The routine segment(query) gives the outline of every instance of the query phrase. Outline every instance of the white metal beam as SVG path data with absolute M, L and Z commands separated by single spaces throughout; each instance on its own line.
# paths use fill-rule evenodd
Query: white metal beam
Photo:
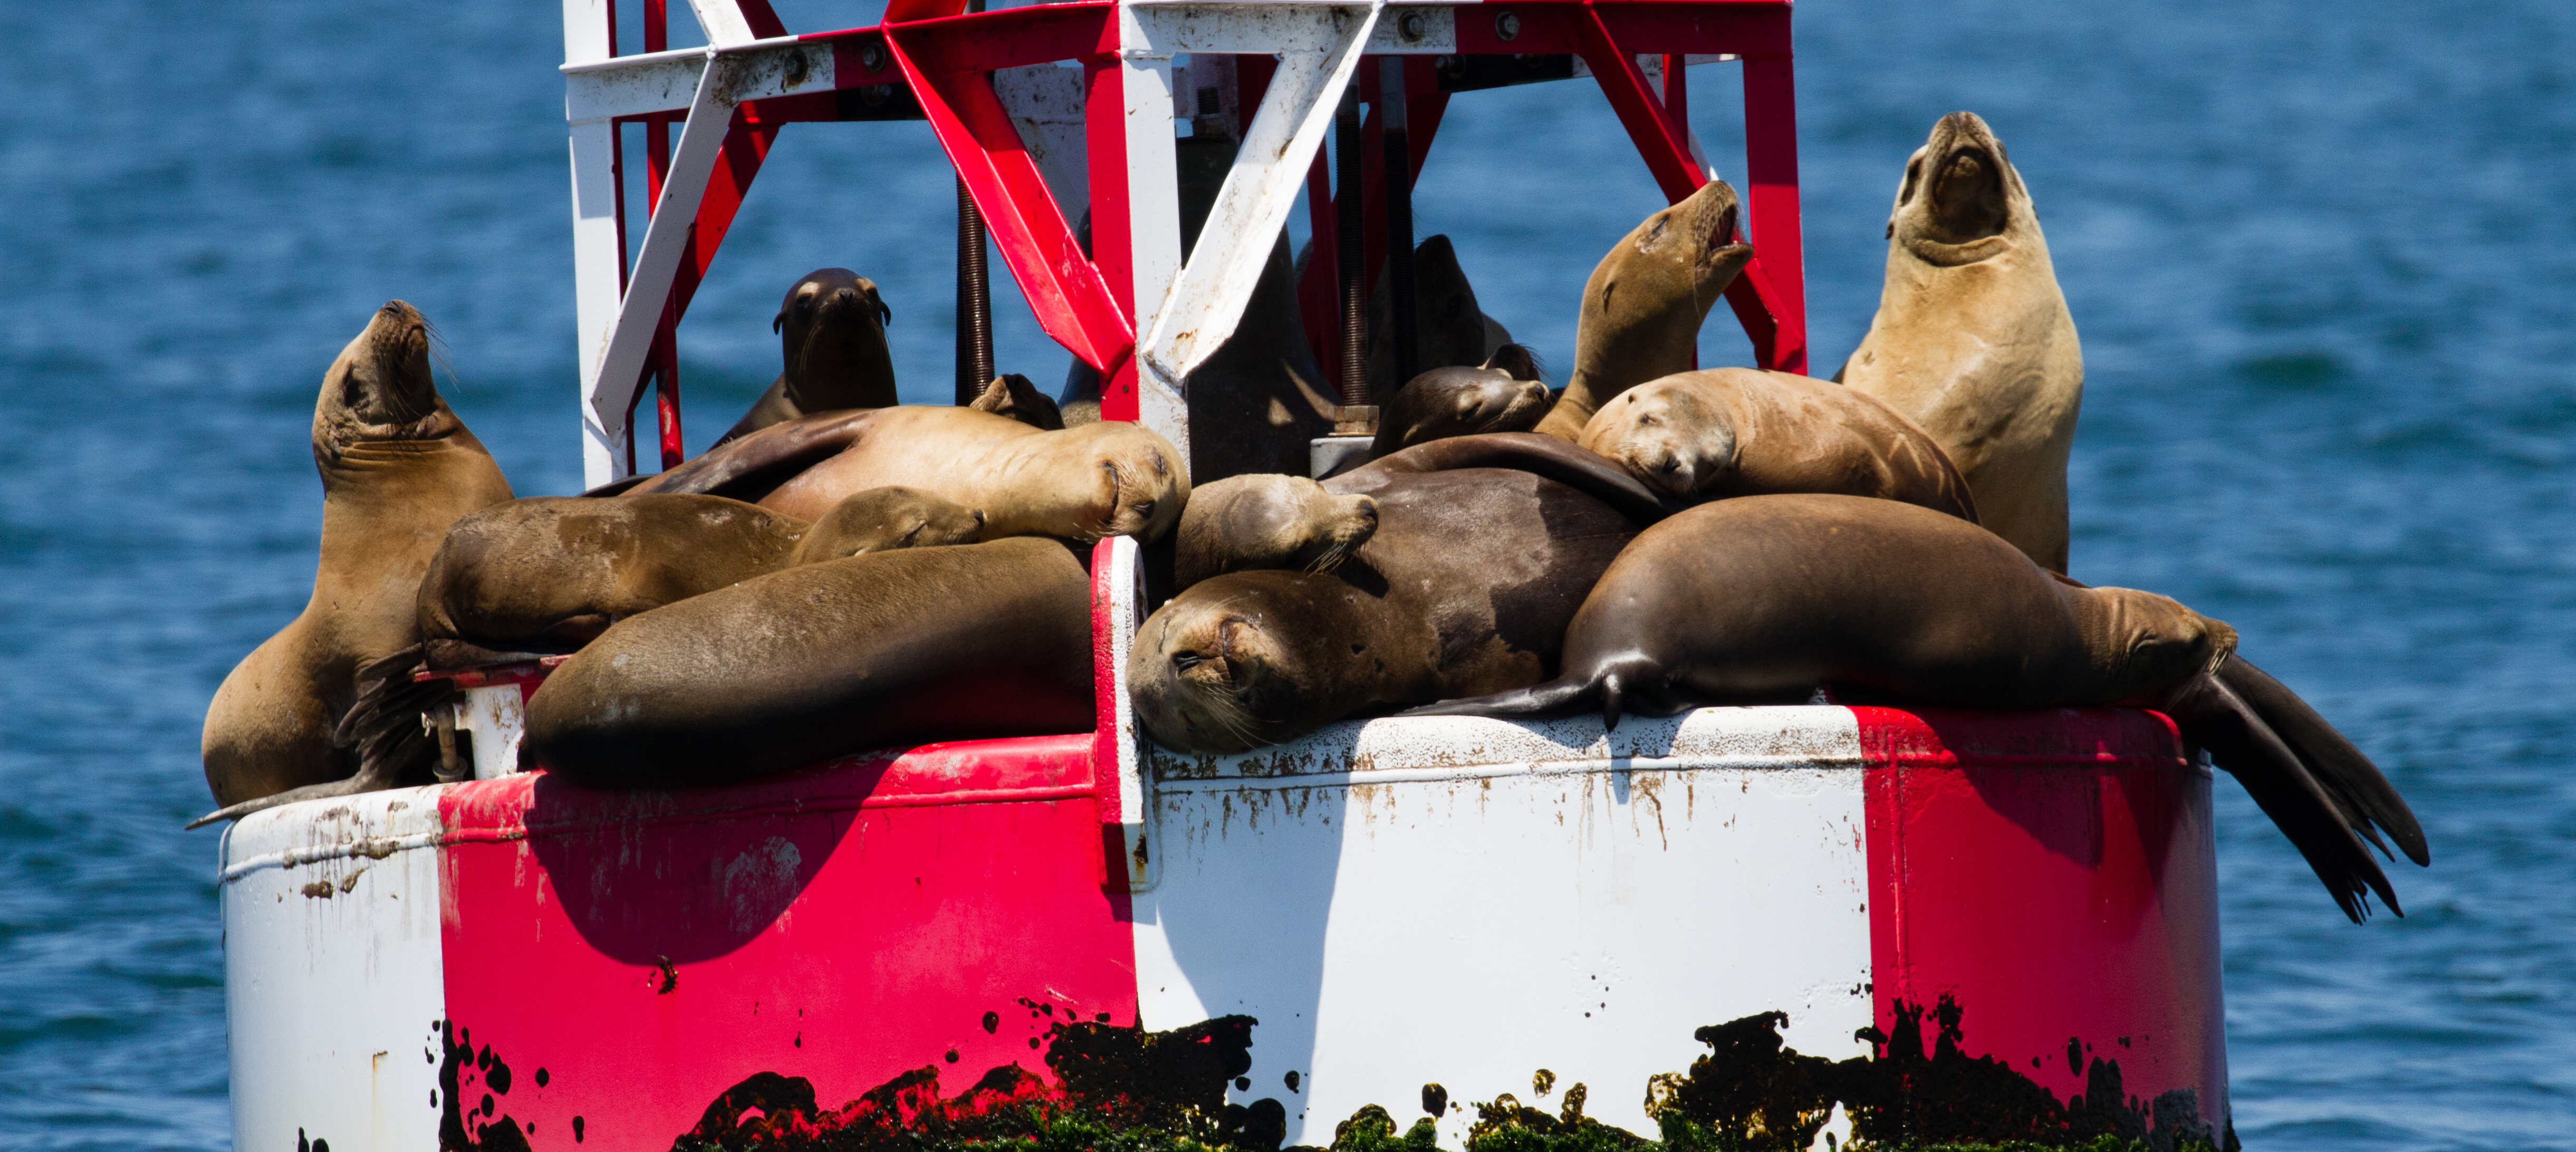
M 1277 6 L 1240 14 L 1275 46 L 1280 62 L 1189 260 L 1150 319 L 1140 316 L 1139 329 L 1151 333 L 1140 349 L 1140 383 L 1151 381 L 1180 394 L 1182 381 L 1224 343 L 1237 324 L 1293 205 L 1344 89 L 1349 85 L 1385 4 L 1380 0 L 1364 6 L 1320 5 Z M 1200 14 L 1194 27 L 1217 41 L 1246 32 Z
M 568 64 L 561 69 L 566 79 L 566 117 L 571 123 L 682 110 L 691 105 L 711 51 L 706 48 L 688 48 Z M 714 52 L 736 62 L 734 102 L 833 89 L 836 80 L 831 45 L 782 37 L 717 48 Z
M 1143 10 L 1123 3 L 1118 11 L 1130 243 L 1131 289 L 1137 312 L 1135 331 L 1148 332 L 1181 266 L 1172 88 L 1172 50 L 1157 43 L 1142 22 Z M 1176 382 L 1157 379 L 1151 371 L 1137 372 L 1139 421 L 1171 442 L 1185 462 L 1191 455 L 1186 404 Z

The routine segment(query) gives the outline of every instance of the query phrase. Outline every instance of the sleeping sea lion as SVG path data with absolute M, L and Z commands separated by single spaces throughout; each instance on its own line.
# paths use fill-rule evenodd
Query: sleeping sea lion
M 1534 356 L 1523 346 L 1505 343 L 1478 367 L 1442 366 L 1425 371 L 1399 389 L 1381 408 L 1377 433 L 1368 453 L 1370 460 L 1431 440 L 1486 433 L 1526 432 L 1534 428 L 1550 409 L 1550 391 L 1539 379 Z
M 1624 471 L 1554 437 L 1519 434 L 1433 441 L 1322 484 L 1293 477 L 1239 477 L 1209 485 L 1211 515 L 1187 524 L 1176 554 L 1200 577 L 1150 616 L 1139 633 L 1129 667 L 1137 715 L 1156 740 L 1186 752 L 1228 752 L 1293 738 L 1363 708 L 1433 699 L 1461 684 L 1535 684 L 1552 670 L 1572 609 L 1633 534 L 1667 507 Z M 1249 569 L 1264 562 L 1308 570 L 1343 549 L 1348 552 L 1330 571 Z
M 843 409 L 889 407 L 899 403 L 884 327 L 891 315 L 873 282 L 841 267 L 815 270 L 791 286 L 772 325 L 781 337 L 783 371 L 741 420 L 715 443 L 720 445 L 770 425 L 812 413 Z
M 1070 549 L 1060 541 L 1020 538 L 961 546 L 880 552 L 785 569 L 623 620 L 556 669 L 528 704 L 524 756 L 570 780 L 593 787 L 668 787 L 741 781 L 856 752 L 917 742 L 1087 731 L 1094 723 L 1089 577 Z
M 1698 334 L 1706 316 L 1753 255 L 1750 245 L 1728 242 L 1736 230 L 1737 193 L 1723 181 L 1710 181 L 1684 200 L 1650 216 L 1610 249 L 1588 278 L 1581 303 L 1575 365 L 1561 398 L 1535 430 L 1569 440 L 1579 440 L 1585 425 L 1599 408 L 1628 387 L 1694 368 Z
M 1802 375 L 1724 367 L 1668 376 L 1625 391 L 1596 414 L 1583 432 L 1582 447 L 1623 464 L 1651 486 L 1693 502 L 1724 497 L 1799 492 L 1836 493 L 1910 502 L 1976 522 L 1977 510 L 1968 489 L 1940 447 L 1919 426 L 1870 396 Z
M 1140 424 L 1108 421 L 1048 433 L 971 407 L 899 406 L 832 418 L 846 434 L 846 446 L 757 496 L 737 495 L 793 517 L 817 518 L 851 493 L 890 485 L 919 488 L 985 513 L 987 536 L 1047 535 L 1079 540 L 1131 534 L 1148 543 L 1160 538 L 1177 518 L 1191 485 L 1168 441 Z M 738 447 L 753 448 L 751 437 Z
M 512 498 L 510 487 L 490 455 L 439 395 L 430 369 L 428 324 L 411 305 L 398 300 L 387 302 L 324 374 L 312 424 L 312 450 L 325 493 L 319 560 L 312 599 L 296 619 L 253 651 L 227 676 L 208 707 L 202 746 L 206 777 L 217 802 L 227 805 L 301 789 L 316 795 L 355 790 L 352 759 L 334 744 L 334 730 L 357 696 L 359 669 L 417 642 L 413 605 L 420 580 L 451 523 L 475 509 Z
M 2000 143 L 1975 114 L 1959 111 L 1943 118 L 1908 162 L 1888 225 L 1889 251 L 1881 303 L 1865 338 L 1835 378 L 1888 404 L 1923 427 L 1946 450 L 1973 492 L 1985 526 L 2052 570 L 2065 571 L 2068 561 L 2067 465 L 2081 400 L 2083 368 L 2079 342 L 2029 193 Z
M 1524 717 L 1598 710 L 1612 727 L 1623 713 L 1672 714 L 1698 705 L 1804 701 L 1821 685 L 1915 704 L 1978 709 L 2019 709 L 2132 704 L 2160 709 L 2241 782 L 2299 849 L 2348 915 L 2361 920 L 2369 891 L 2399 909 L 2385 876 L 2362 844 L 2384 828 L 2419 865 L 2430 860 L 2419 823 L 2379 770 L 2294 695 L 2235 655 L 2236 632 L 2163 596 L 2131 589 L 2086 587 L 2048 572 L 2000 538 L 1965 521 L 1910 504 L 1848 496 L 1803 494 L 1748 497 L 1702 504 L 1645 530 L 1613 563 L 1567 626 L 1562 674 L 1547 683 L 1438 704 L 1408 713 Z

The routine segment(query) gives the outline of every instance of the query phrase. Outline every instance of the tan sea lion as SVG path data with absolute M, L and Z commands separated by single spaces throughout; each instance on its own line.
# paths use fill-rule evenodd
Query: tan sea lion
M 1619 462 L 1655 488 L 1693 502 L 1724 497 L 1799 492 L 1832 493 L 1905 501 L 1977 522 L 1977 509 L 1968 489 L 1942 450 L 1921 428 L 1873 397 L 1806 376 L 1741 368 L 1720 368 L 1672 375 L 1634 387 L 1611 401 L 1587 424 L 1581 443 L 1586 449 Z
M 2161 595 L 2121 588 L 2090 588 L 2055 576 L 1989 531 L 1919 506 L 1858 496 L 1802 494 L 1755 496 L 1703 504 L 1648 528 L 1609 566 L 1567 628 L 1562 674 L 1547 683 L 1433 705 L 1408 714 L 1535 716 L 1597 710 L 1612 727 L 1623 713 L 1672 714 L 1698 705 L 1804 701 L 1820 685 L 1910 704 L 1996 710 L 2133 704 L 2161 709 L 2240 781 L 2301 851 L 2349 917 L 2363 918 L 2367 891 L 2398 908 L 2384 875 L 2361 841 L 2385 829 L 2417 864 L 2429 861 L 2420 825 L 2382 773 L 2298 698 L 2234 654 L 2236 632 Z
M 1511 339 L 1506 328 L 1482 312 L 1474 290 L 1447 235 L 1434 235 L 1418 244 L 1414 250 L 1417 375 L 1440 368 L 1481 365 Z M 1393 329 L 1392 261 L 1382 265 L 1366 305 L 1367 324 L 1366 365 L 1371 394 L 1383 406 L 1409 381 L 1397 378 Z
M 1694 368 L 1698 333 L 1708 313 L 1753 256 L 1750 245 L 1728 242 L 1735 230 L 1738 202 L 1734 188 L 1713 180 L 1682 201 L 1648 217 L 1608 251 L 1587 280 L 1581 306 L 1574 368 L 1561 398 L 1535 430 L 1569 440 L 1579 440 L 1585 425 L 1602 405 L 1631 386 Z
M 2083 370 L 2079 341 L 2028 191 L 1999 141 L 1976 114 L 1961 111 L 1944 117 L 1908 162 L 1888 225 L 1889 251 L 1881 304 L 1865 337 L 1836 379 L 1882 400 L 1926 429 L 1950 456 L 1973 491 L 1984 525 L 2051 570 L 2065 571 L 2068 560 L 2068 505 L 2065 473 L 2080 406 Z
M 202 746 L 206 778 L 218 803 L 227 805 L 299 789 L 352 790 L 353 759 L 333 744 L 334 729 L 356 698 L 359 669 L 417 642 L 413 606 L 420 581 L 450 524 L 469 511 L 512 498 L 510 487 L 490 455 L 439 395 L 430 369 L 428 324 L 411 305 L 398 300 L 387 302 L 324 374 L 312 424 L 312 450 L 325 492 L 319 560 L 312 599 L 296 619 L 253 651 L 228 675 L 208 707 Z
M 1210 486 L 1215 514 L 1186 525 L 1177 553 L 1199 578 L 1151 615 L 1139 633 L 1129 668 L 1137 715 L 1157 741 L 1187 752 L 1228 752 L 1292 738 L 1365 708 L 1433 699 L 1463 684 L 1514 685 L 1538 682 L 1552 670 L 1570 611 L 1633 533 L 1667 508 L 1624 471 L 1559 439 L 1521 433 L 1433 441 L 1322 484 L 1293 477 L 1239 477 Z M 1261 562 L 1319 570 L 1318 544 L 1348 553 L 1327 571 L 1252 569 Z M 1356 549 L 1343 542 L 1373 523 Z
M 962 546 L 881 552 L 789 568 L 621 621 L 556 670 L 528 703 L 525 758 L 575 782 L 595 787 L 664 787 L 732 782 L 792 769 L 839 755 L 928 741 L 1087 731 L 1094 723 L 1089 577 L 1070 549 L 1056 540 L 1016 538 Z
M 1477 367 L 1442 366 L 1425 371 L 1399 389 L 1381 408 L 1377 432 L 1368 454 L 1370 460 L 1428 441 L 1466 435 L 1531 431 L 1547 414 L 1553 401 L 1547 386 L 1539 380 L 1535 357 L 1526 347 L 1506 343 Z
M 760 506 L 801 518 L 819 517 L 845 497 L 870 488 L 904 486 L 923 489 L 985 513 L 987 536 L 1046 535 L 1086 541 L 1123 533 L 1149 543 L 1161 537 L 1178 517 L 1191 485 L 1168 441 L 1140 424 L 1107 421 L 1048 433 L 971 407 L 899 406 L 850 415 L 847 445 L 756 498 Z
M 790 288 L 772 325 L 781 336 L 783 371 L 740 421 L 715 443 L 720 445 L 776 423 L 817 412 L 858 408 L 889 407 L 900 403 L 884 329 L 891 315 L 873 282 L 843 267 L 814 270 Z

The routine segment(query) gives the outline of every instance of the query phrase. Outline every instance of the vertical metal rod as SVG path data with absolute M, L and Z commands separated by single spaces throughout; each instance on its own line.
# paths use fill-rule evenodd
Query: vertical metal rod
M 986 225 L 961 174 L 957 183 L 958 227 L 956 357 L 955 401 L 960 407 L 973 403 L 996 374 L 992 334 L 992 310 Z M 985 10 L 985 0 L 968 0 L 965 11 L 976 14 Z
M 1381 60 L 1380 117 L 1382 127 L 1386 241 L 1390 272 L 1391 331 L 1395 372 L 1391 387 L 1400 388 L 1421 371 L 1417 324 L 1411 193 L 1411 164 L 1405 88 L 1405 56 L 1388 56 Z
M 1363 265 L 1363 190 L 1361 180 L 1361 122 L 1357 80 L 1344 90 L 1335 119 L 1335 165 L 1338 177 L 1336 201 L 1338 256 L 1342 311 L 1340 390 L 1346 407 L 1373 404 L 1365 363 L 1366 336 L 1365 323 L 1367 273 Z
M 985 224 L 962 177 L 957 183 L 958 231 L 956 365 L 956 402 L 961 405 L 972 404 L 995 374 L 991 327 L 991 304 L 988 249 Z

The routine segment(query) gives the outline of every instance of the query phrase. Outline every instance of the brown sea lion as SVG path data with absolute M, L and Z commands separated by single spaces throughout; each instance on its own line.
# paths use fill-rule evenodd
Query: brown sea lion
M 1482 312 L 1477 296 L 1448 236 L 1435 234 L 1415 247 L 1416 375 L 1441 368 L 1485 364 L 1511 337 L 1501 324 Z M 1366 369 L 1372 395 L 1383 406 L 1409 381 L 1398 378 L 1394 344 L 1392 262 L 1382 265 L 1367 303 Z
M 1222 479 L 1195 489 L 1175 530 L 1175 587 L 1186 588 L 1212 576 L 1246 569 L 1330 570 L 1377 531 L 1377 502 L 1365 495 L 1335 493 L 1306 477 L 1256 473 Z
M 1627 390 L 1598 412 L 1584 430 L 1582 447 L 1620 463 L 1663 492 L 1695 502 L 1723 497 L 1800 492 L 1836 493 L 1910 502 L 1976 522 L 1978 512 L 1968 489 L 1942 450 L 1920 427 L 1872 397 L 1803 375 L 1724 367 L 1669 376 Z
M 2429 861 L 2420 826 L 2383 774 L 2298 698 L 2235 655 L 2235 631 L 2160 595 L 2121 588 L 2089 588 L 2053 575 L 1995 535 L 1962 520 L 1905 503 L 1839 495 L 1748 496 L 1700 505 L 1645 530 L 1603 575 L 1567 628 L 1562 674 L 1546 683 L 1416 709 L 1411 714 L 1535 716 L 1597 710 L 1612 727 L 1623 713 L 1670 714 L 1700 705 L 1803 701 L 1820 685 L 1913 704 L 1980 709 L 2020 709 L 2134 704 L 2161 709 L 2242 783 L 2299 849 L 2348 915 L 2363 918 L 2367 890 L 2398 909 L 2386 878 L 2361 842 L 2384 828 L 2417 864 Z
M 2081 401 L 2083 369 L 2080 345 L 2029 193 L 1998 140 L 1975 114 L 1959 111 L 1943 118 L 1908 162 L 1888 226 L 1889 252 L 1881 303 L 1866 336 L 1836 378 L 1887 403 L 1920 425 L 1946 450 L 1973 492 L 1985 526 L 2052 570 L 2066 571 L 2069 533 L 2066 470 Z
M 1579 440 L 1585 425 L 1602 405 L 1631 386 L 1694 368 L 1698 334 L 1707 314 L 1752 257 L 1750 245 L 1728 242 L 1735 230 L 1738 202 L 1734 188 L 1713 180 L 1682 201 L 1648 217 L 1609 250 L 1587 280 L 1581 305 L 1575 363 L 1562 397 L 1535 430 L 1569 440 Z
M 556 670 L 528 703 L 525 758 L 577 783 L 601 787 L 664 787 L 740 781 L 855 752 L 926 741 L 1085 731 L 1094 725 L 1089 579 L 1070 549 L 1059 541 L 1021 538 L 961 546 L 875 553 L 785 569 L 621 621 Z
M 1520 434 L 1441 440 L 1408 450 L 1322 485 L 1292 477 L 1241 477 L 1227 482 L 1251 498 L 1218 506 L 1258 514 L 1275 501 L 1290 515 L 1208 519 L 1179 546 L 1198 571 L 1216 570 L 1155 611 L 1140 631 L 1129 665 L 1138 717 L 1158 742 L 1188 752 L 1228 752 L 1293 738 L 1364 708 L 1434 699 L 1464 684 L 1518 685 L 1538 682 L 1552 670 L 1572 609 L 1629 538 L 1666 507 L 1619 468 L 1552 437 Z M 1330 571 L 1235 570 L 1246 555 L 1302 568 L 1317 567 L 1312 541 L 1284 547 L 1277 523 L 1318 529 L 1364 525 L 1351 496 L 1366 495 L 1376 511 L 1373 531 Z
M 781 336 L 783 371 L 740 421 L 715 443 L 720 445 L 776 423 L 817 412 L 846 409 L 888 407 L 900 403 L 884 329 L 891 315 L 873 282 L 845 268 L 816 269 L 790 287 L 772 326 Z
M 860 491 L 840 501 L 808 530 L 787 563 L 792 566 L 904 548 L 947 546 L 975 543 L 986 538 L 986 514 L 925 490 L 900 486 L 888 486 Z
M 1381 408 L 1377 433 L 1368 455 L 1371 460 L 1431 440 L 1486 433 L 1528 432 L 1549 412 L 1552 398 L 1546 385 L 1539 380 L 1534 356 L 1523 346 L 1505 343 L 1478 367 L 1443 366 L 1425 371 L 1399 389 Z
M 319 560 L 312 599 L 296 619 L 253 651 L 228 675 L 208 707 L 202 746 L 206 777 L 217 802 L 227 805 L 301 789 L 319 795 L 358 790 L 352 756 L 334 746 L 334 730 L 357 696 L 359 669 L 417 642 L 413 604 L 421 579 L 451 522 L 476 509 L 512 498 L 510 487 L 490 455 L 441 397 L 431 374 L 428 324 L 411 305 L 398 300 L 386 303 L 324 374 L 312 424 L 312 450 L 325 492 Z
M 846 446 L 755 498 L 761 506 L 801 518 L 818 517 L 850 494 L 872 488 L 901 485 L 929 491 L 985 514 L 987 536 L 1046 535 L 1081 540 L 1131 534 L 1148 543 L 1160 538 L 1179 515 L 1191 485 L 1168 441 L 1138 423 L 1102 422 L 1048 433 L 971 407 L 897 406 L 850 416 Z

